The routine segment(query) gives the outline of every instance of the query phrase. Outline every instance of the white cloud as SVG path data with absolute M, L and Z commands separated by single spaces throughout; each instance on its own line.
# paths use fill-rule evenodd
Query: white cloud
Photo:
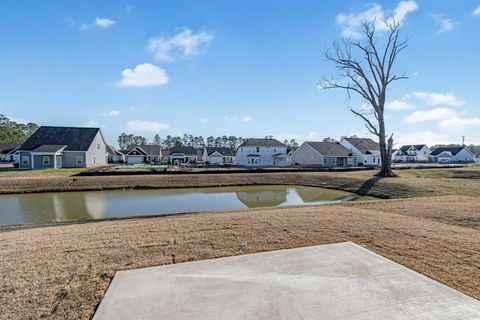
M 200 122 L 204 123 L 208 123 L 209 121 L 209 119 L 207 118 L 202 118 L 201 117 Z
M 198 55 L 210 44 L 214 37 L 213 33 L 202 31 L 194 34 L 191 29 L 185 28 L 184 30 L 168 38 L 162 37 L 150 39 L 147 46 L 147 50 L 153 53 L 155 59 L 159 61 L 172 61 L 179 57 L 188 57 Z
M 102 18 L 96 17 L 94 22 L 92 23 L 82 23 L 78 22 L 69 16 L 67 19 L 67 23 L 72 27 L 77 28 L 80 30 L 87 30 L 95 27 L 102 28 L 106 29 L 107 28 L 113 27 L 116 23 L 116 21 L 106 18 Z
M 459 131 L 464 130 L 466 126 L 476 125 L 480 125 L 480 119 L 478 118 L 464 118 L 456 116 L 455 117 L 449 118 L 439 122 L 439 127 L 443 129 L 454 131 Z
M 398 23 L 402 24 L 405 20 L 408 14 L 417 10 L 419 5 L 413 0 L 405 0 L 398 3 L 397 7 L 390 12 L 385 13 L 381 6 L 375 3 L 368 5 L 369 7 L 365 10 L 361 12 L 347 14 L 343 13 L 337 14 L 336 21 L 342 29 L 342 35 L 345 37 L 360 37 L 362 25 L 365 22 L 370 22 L 375 21 L 376 30 L 383 31 L 387 30 L 388 28 L 387 24 L 391 22 L 393 18 Z
M 308 137 L 314 137 L 318 136 L 318 133 L 312 130 L 312 132 L 311 130 L 308 134 Z
M 116 21 L 106 18 L 102 18 L 96 17 L 95 21 L 95 25 L 98 27 L 103 28 L 109 28 L 115 25 L 116 23 Z
M 123 78 L 116 85 L 123 86 L 146 87 L 160 86 L 168 83 L 169 79 L 164 69 L 160 68 L 148 63 L 136 65 L 133 70 L 129 68 L 122 71 Z
M 162 122 L 149 121 L 135 120 L 134 120 L 129 122 L 128 121 L 127 126 L 128 130 L 138 132 L 147 132 L 156 133 L 162 130 L 168 129 L 169 125 Z
M 106 126 L 94 120 L 90 120 L 86 122 L 85 121 L 84 126 L 89 127 L 101 128 L 105 128 Z
M 411 94 L 406 96 L 408 97 L 413 96 L 422 100 L 429 105 L 434 106 L 438 105 L 455 106 L 461 106 L 465 104 L 465 100 L 458 98 L 454 94 L 450 93 L 442 93 L 430 92 L 416 91 Z
M 237 115 L 233 116 L 228 116 L 228 115 L 224 117 L 225 121 L 230 122 L 241 122 L 248 123 L 252 121 L 253 121 L 253 117 L 249 116 L 239 117 Z
M 397 111 L 414 109 L 415 107 L 414 105 L 408 102 L 401 100 L 395 100 L 387 102 L 385 106 L 387 110 Z
M 433 17 L 438 27 L 437 34 L 439 34 L 452 31 L 457 23 L 449 18 L 445 17 L 445 15 L 433 15 Z
M 452 137 L 443 133 L 441 133 L 430 131 L 426 131 L 422 132 L 416 132 L 400 133 L 393 137 L 395 141 L 397 148 L 403 145 L 414 144 L 425 144 L 429 146 L 440 144 L 447 144 L 454 143 L 458 142 L 458 137 Z
M 119 115 L 120 113 L 120 111 L 116 110 L 109 110 L 111 111 L 103 112 L 100 114 L 103 116 L 110 116 L 114 117 Z
M 422 110 L 416 111 L 405 117 L 404 122 L 407 123 L 416 123 L 428 121 L 434 121 L 443 120 L 458 116 L 462 114 L 455 110 L 448 108 L 437 108 L 430 110 Z
M 480 16 L 480 6 L 478 6 L 472 13 L 473 16 Z

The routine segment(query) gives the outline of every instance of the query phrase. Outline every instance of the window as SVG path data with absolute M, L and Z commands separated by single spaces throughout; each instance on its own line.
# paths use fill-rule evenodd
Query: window
M 375 163 L 375 159 L 377 158 L 373 158 L 372 162 Z
M 97 149 L 100 150 L 101 149 L 101 145 L 99 144 L 97 144 Z
M 332 161 L 335 165 L 336 162 L 336 158 L 333 158 Z
M 260 147 L 256 147 L 256 152 L 259 153 L 260 151 Z
M 328 159 L 324 158 L 324 164 L 327 164 L 327 160 Z
M 44 167 L 46 165 L 50 165 L 50 156 L 43 156 L 43 163 Z
M 76 156 L 76 163 L 77 165 L 81 165 L 83 164 L 83 160 L 82 156 Z
M 27 156 L 22 156 L 22 164 L 24 165 L 28 165 L 29 163 L 29 158 L 31 157 Z

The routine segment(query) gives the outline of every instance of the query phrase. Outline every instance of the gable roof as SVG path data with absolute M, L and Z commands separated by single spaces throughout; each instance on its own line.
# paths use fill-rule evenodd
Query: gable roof
M 127 150 L 127 154 L 136 148 L 137 148 L 141 149 L 146 155 L 150 155 L 159 156 L 161 153 L 161 146 L 159 145 L 149 145 L 146 144 L 142 145 L 130 145 Z
M 30 151 L 35 152 L 53 153 L 58 152 L 66 147 L 66 145 L 47 145 L 45 144 L 38 147 L 33 150 Z
M 187 156 L 197 156 L 197 151 L 195 148 L 191 147 L 173 147 L 169 149 L 169 155 L 171 155 L 175 153 L 181 153 Z
M 106 152 L 107 154 L 112 156 L 116 154 L 116 150 L 113 146 L 109 145 L 106 145 Z
M 22 145 L 18 144 L 0 144 L 0 154 L 7 154 L 11 152 L 16 150 L 16 149 Z
M 275 139 L 265 138 L 249 138 L 244 141 L 239 147 L 251 146 L 256 147 L 286 147 L 286 145 L 282 143 Z
M 25 143 L 20 146 L 19 150 L 31 151 L 43 145 L 62 145 L 66 146 L 65 151 L 87 151 L 92 143 L 95 137 L 100 130 L 99 128 L 73 127 L 65 127 L 41 126 Z
M 438 147 L 433 150 L 432 150 L 431 154 L 432 156 L 436 156 L 446 151 L 451 153 L 454 156 L 464 149 L 467 149 L 468 151 L 468 148 L 461 146 L 457 147 Z
M 346 157 L 351 156 L 353 155 L 351 151 L 342 145 L 338 143 L 328 142 L 306 142 L 304 143 L 308 145 L 311 147 L 316 151 L 323 156 L 328 157 Z
M 420 144 L 418 145 L 404 145 L 398 150 L 400 150 L 404 153 L 405 153 L 412 147 L 413 147 L 418 151 L 422 149 L 424 147 L 429 147 L 424 144 Z
M 372 154 L 375 153 L 371 151 L 379 151 L 380 149 L 379 144 L 371 139 L 369 138 L 343 138 L 348 142 L 354 147 L 364 154 L 370 153 Z
M 207 155 L 210 155 L 214 153 L 215 152 L 217 152 L 224 156 L 233 156 L 232 150 L 230 148 L 226 147 L 206 147 Z

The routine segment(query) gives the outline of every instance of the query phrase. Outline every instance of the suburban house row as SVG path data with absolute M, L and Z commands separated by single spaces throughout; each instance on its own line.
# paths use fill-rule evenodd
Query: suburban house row
M 334 167 L 380 166 L 381 161 L 379 144 L 370 138 L 344 137 L 338 142 L 304 142 L 295 150 L 290 150 L 286 145 L 271 137 L 246 139 L 235 151 L 224 147 L 208 147 L 201 149 L 190 147 L 176 147 L 165 149 L 158 145 L 133 145 L 124 150 L 117 150 L 112 146 L 107 144 L 100 128 L 60 127 L 42 126 L 22 145 L 0 145 L 0 160 L 17 162 L 20 169 L 63 168 L 80 168 L 111 163 L 142 164 L 158 164 L 165 163 L 174 165 L 202 163 L 208 165 L 234 165 L 252 167 L 281 167 L 285 166 Z M 400 148 L 393 153 L 393 160 L 397 162 L 435 162 L 439 163 L 474 162 L 476 157 L 467 147 L 446 147 L 431 149 L 425 145 L 408 145 Z

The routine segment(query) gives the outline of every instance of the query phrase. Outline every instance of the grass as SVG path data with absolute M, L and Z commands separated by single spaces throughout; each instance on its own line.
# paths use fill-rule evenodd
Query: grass
M 89 169 L 85 168 L 61 168 L 57 169 L 51 168 L 45 169 L 25 170 L 21 170 L 13 168 L 0 168 L 0 178 L 14 178 L 18 177 L 25 178 L 62 177 L 66 177 L 70 176 L 75 175 Z
M 318 186 L 395 199 L 391 200 L 356 201 L 339 205 L 253 209 L 239 212 L 207 213 L 155 218 L 142 218 L 40 227 L 0 228 L 0 314 L 5 318 L 25 318 L 90 319 L 116 271 L 247 253 L 346 241 L 352 241 L 388 258 L 480 300 L 480 212 L 478 208 L 480 193 L 480 168 L 475 168 L 400 170 L 397 178 L 380 179 L 374 176 L 374 171 L 246 174 L 158 175 L 99 177 L 72 177 L 70 171 L 55 176 L 42 169 L 40 176 L 17 179 L 18 176 L 0 176 L 0 192 L 31 192 L 61 190 L 99 190 L 113 188 L 154 188 L 216 186 L 258 184 L 282 184 Z M 241 249 L 243 240 L 249 240 L 249 250 Z
M 166 165 L 123 165 L 125 166 L 121 166 L 120 169 L 166 169 L 170 166 Z
M 434 198 L 364 201 L 339 205 L 278 208 L 261 208 L 238 212 L 192 214 L 177 216 L 97 222 L 38 228 L 19 228 L 0 232 L 0 313 L 5 318 L 90 319 L 103 296 L 116 271 L 256 252 L 348 241 L 352 241 L 397 262 L 478 299 L 480 295 L 480 216 L 478 210 L 478 198 L 443 196 Z M 242 247 L 243 240 L 248 240 L 249 247 L 246 251 Z

